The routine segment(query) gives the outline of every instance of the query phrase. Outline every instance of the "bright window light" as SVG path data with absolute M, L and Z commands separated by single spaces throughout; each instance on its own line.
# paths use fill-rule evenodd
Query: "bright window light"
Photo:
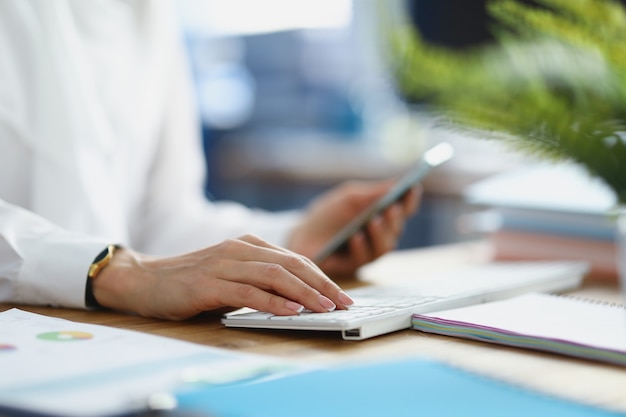
M 187 0 L 184 7 L 186 12 L 191 12 L 191 16 L 187 13 L 186 20 L 191 18 L 194 29 L 225 35 L 240 35 L 261 33 L 304 28 L 341 28 L 349 25 L 352 18 L 352 0 Z

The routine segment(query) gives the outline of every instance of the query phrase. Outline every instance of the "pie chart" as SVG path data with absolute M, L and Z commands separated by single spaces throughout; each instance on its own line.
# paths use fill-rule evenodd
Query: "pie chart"
M 51 332 L 47 332 L 38 334 L 36 338 L 47 341 L 62 342 L 66 342 L 86 340 L 93 338 L 93 336 L 91 333 L 82 331 L 55 331 Z

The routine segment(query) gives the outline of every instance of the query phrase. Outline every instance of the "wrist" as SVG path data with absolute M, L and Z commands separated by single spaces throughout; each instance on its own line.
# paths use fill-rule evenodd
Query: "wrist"
M 91 279 L 91 287 L 94 301 L 101 307 L 122 311 L 137 312 L 137 306 L 132 301 L 134 296 L 139 290 L 139 282 L 143 281 L 145 282 L 149 279 L 141 267 L 141 263 L 140 256 L 131 250 L 124 248 L 117 248 L 106 266 L 95 277 Z

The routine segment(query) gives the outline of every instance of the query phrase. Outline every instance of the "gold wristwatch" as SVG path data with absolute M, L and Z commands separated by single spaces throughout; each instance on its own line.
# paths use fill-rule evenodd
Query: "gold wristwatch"
M 99 253 L 90 266 L 88 271 L 86 284 L 85 297 L 85 303 L 88 308 L 102 308 L 102 306 L 98 303 L 93 294 L 92 282 L 98 275 L 110 262 L 116 250 L 120 246 L 111 244 L 106 247 L 103 251 Z

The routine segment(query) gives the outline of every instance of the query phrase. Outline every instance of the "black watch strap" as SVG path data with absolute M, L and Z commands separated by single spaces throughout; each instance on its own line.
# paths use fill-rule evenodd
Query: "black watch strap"
M 103 251 L 98 254 L 90 266 L 87 276 L 85 291 L 85 304 L 88 308 L 95 309 L 99 309 L 103 308 L 96 299 L 93 293 L 93 281 L 97 276 L 108 264 L 112 258 L 115 251 L 119 246 L 115 245 L 108 245 Z

